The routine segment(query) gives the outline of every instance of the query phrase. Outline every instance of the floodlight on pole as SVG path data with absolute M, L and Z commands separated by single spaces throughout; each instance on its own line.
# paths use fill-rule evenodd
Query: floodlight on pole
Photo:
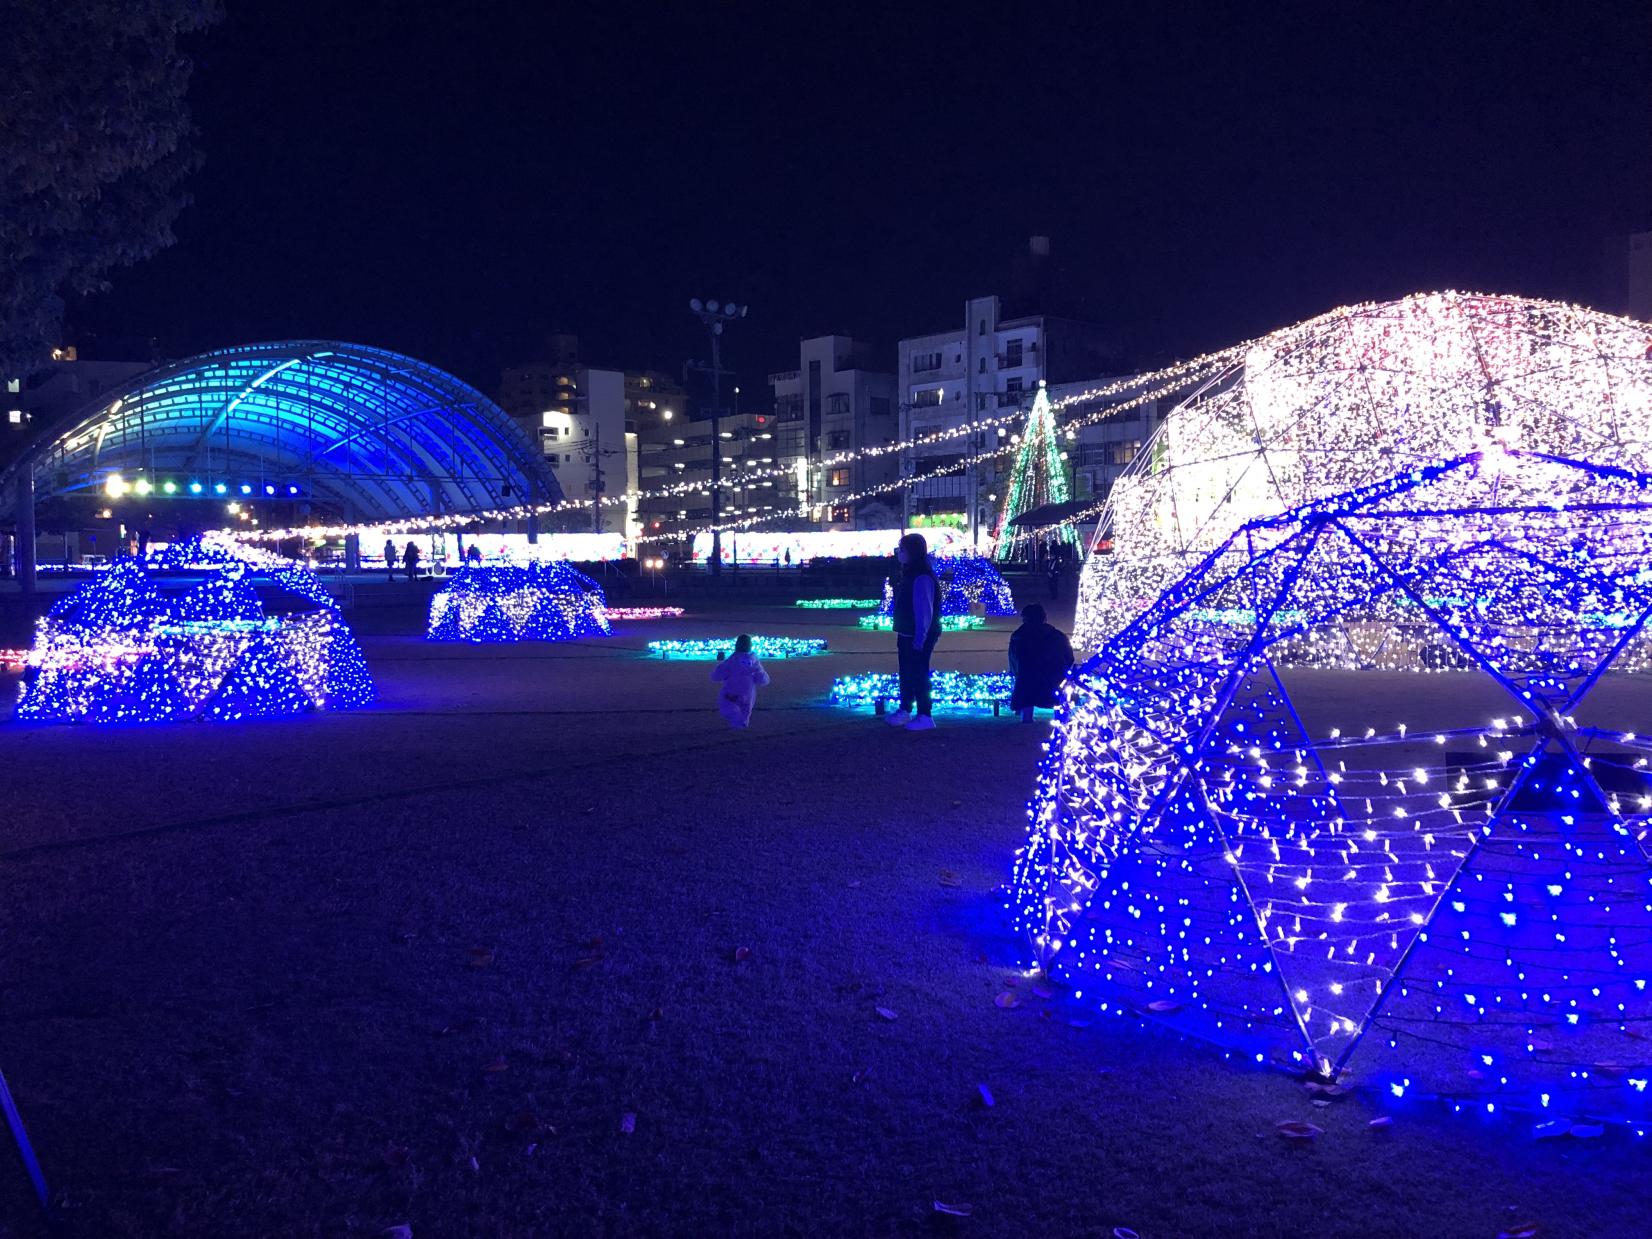
M 713 576 L 721 576 L 720 514 L 721 441 L 720 424 L 720 382 L 721 378 L 720 345 L 725 322 L 746 316 L 750 306 L 693 298 L 689 303 L 691 310 L 707 328 L 712 353 L 711 364 L 713 399 L 711 410 L 711 468 L 710 487 L 712 540 L 710 570 Z

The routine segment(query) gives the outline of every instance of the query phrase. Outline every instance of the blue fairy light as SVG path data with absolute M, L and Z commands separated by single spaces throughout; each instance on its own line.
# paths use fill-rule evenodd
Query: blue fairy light
M 306 567 L 265 554 L 193 538 L 114 563 L 42 616 L 28 657 L 17 715 L 21 721 L 157 722 L 204 718 L 224 720 L 356 707 L 370 703 L 375 692 L 360 649 L 331 596 Z
M 536 561 L 527 564 L 463 567 L 431 600 L 427 640 L 481 643 L 565 640 L 611 634 L 604 593 L 595 580 L 565 563 Z

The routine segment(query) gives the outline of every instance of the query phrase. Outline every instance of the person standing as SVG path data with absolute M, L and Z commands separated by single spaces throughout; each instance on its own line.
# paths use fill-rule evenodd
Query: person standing
M 384 562 L 387 570 L 387 579 L 393 581 L 398 557 L 397 549 L 393 541 L 387 537 L 383 551 Z
M 1035 707 L 1053 708 L 1058 702 L 1060 686 L 1074 661 L 1070 643 L 1065 633 L 1048 623 L 1045 609 L 1038 603 L 1029 603 L 1022 609 L 1023 623 L 1011 636 L 1008 653 L 1009 670 L 1014 679 L 1010 703 L 1011 710 L 1020 713 L 1023 722 L 1033 722 Z
M 941 631 L 940 614 L 942 593 L 929 558 L 926 541 L 920 533 L 908 533 L 902 537 L 896 551 L 902 574 L 894 589 L 892 625 L 897 641 L 900 701 L 898 710 L 887 718 L 889 725 L 916 731 L 934 729 L 930 691 L 930 660 Z
M 410 540 L 407 544 L 403 556 L 403 561 L 409 582 L 416 579 L 420 553 L 416 543 Z

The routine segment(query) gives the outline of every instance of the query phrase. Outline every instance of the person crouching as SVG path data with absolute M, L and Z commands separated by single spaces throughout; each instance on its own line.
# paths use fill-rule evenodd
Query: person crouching
M 752 652 L 752 640 L 749 634 L 742 634 L 737 639 L 733 655 L 725 658 L 720 654 L 711 675 L 712 680 L 722 684 L 718 702 L 719 710 L 732 728 L 743 729 L 748 726 L 755 704 L 757 687 L 770 685 L 771 679 Z
M 1066 634 L 1048 623 L 1045 609 L 1035 602 L 1022 608 L 1023 623 L 1011 636 L 1008 654 L 1009 669 L 1014 679 L 1010 705 L 1012 711 L 1019 712 L 1023 722 L 1033 722 L 1035 707 L 1053 708 L 1057 704 L 1060 686 L 1075 660 Z

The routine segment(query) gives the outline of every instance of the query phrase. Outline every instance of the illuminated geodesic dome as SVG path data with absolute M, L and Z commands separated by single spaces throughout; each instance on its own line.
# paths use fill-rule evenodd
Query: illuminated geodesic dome
M 40 620 L 27 664 L 17 718 L 30 721 L 159 722 L 203 717 L 220 720 L 356 707 L 370 702 L 375 692 L 360 650 L 333 599 L 305 567 L 255 551 L 194 539 L 119 561 L 57 604 Z
M 1646 1119 L 1643 1092 L 1652 1069 L 1652 870 L 1645 845 L 1652 803 L 1635 678 L 1614 674 L 1644 664 L 1642 636 L 1652 605 L 1652 475 L 1500 450 L 1460 458 L 1243 525 L 1231 533 L 1070 677 L 1032 805 L 1029 841 L 1015 862 L 1010 910 L 1043 964 L 1101 1011 L 1143 1013 L 1258 1058 L 1376 1081 L 1397 1095 L 1434 1094 L 1465 1102 Z M 1302 667 L 1304 651 L 1339 651 L 1362 626 L 1402 629 L 1426 676 L 1357 676 Z
M 931 562 L 942 589 L 942 617 L 970 615 L 974 606 L 980 605 L 988 615 L 1012 615 L 1016 613 L 1013 595 L 1007 583 L 992 562 L 982 556 L 964 556 L 948 557 L 932 556 Z M 893 582 L 886 577 L 882 605 L 878 614 L 887 616 L 893 614 Z
M 1447 292 L 1346 308 L 1266 336 L 1171 412 L 1111 491 L 1097 529 L 1098 548 L 1111 541 L 1111 552 L 1090 555 L 1081 582 L 1074 643 L 1092 649 L 1125 626 L 1165 588 L 1245 522 L 1388 477 L 1396 472 L 1479 450 L 1491 443 L 1635 469 L 1652 468 L 1652 326 L 1555 302 Z
M 604 592 L 593 578 L 559 561 L 535 561 L 528 564 L 463 568 L 432 598 L 427 635 L 429 640 L 474 642 L 560 641 L 579 637 L 611 635 Z

